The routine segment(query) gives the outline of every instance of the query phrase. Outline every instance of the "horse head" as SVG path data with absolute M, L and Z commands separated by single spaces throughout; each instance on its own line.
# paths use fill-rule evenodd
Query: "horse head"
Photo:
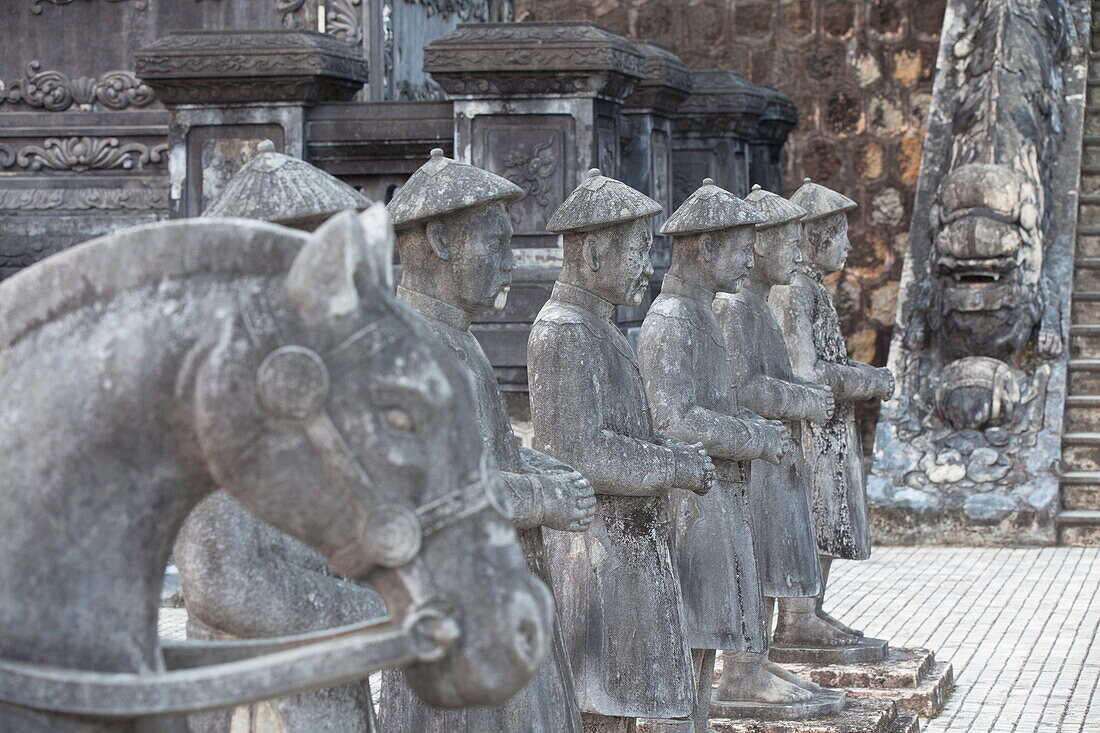
M 405 669 L 410 684 L 425 701 L 440 707 L 499 704 L 527 684 L 545 656 L 553 602 L 546 588 L 526 571 L 509 517 L 502 480 L 480 437 L 472 392 L 461 366 L 418 317 L 391 294 L 392 230 L 384 207 L 377 206 L 362 214 L 340 213 L 316 231 L 298 253 L 285 276 L 256 284 L 240 296 L 240 307 L 217 323 L 209 348 L 194 374 L 194 419 L 200 447 L 215 480 L 258 517 L 320 550 L 341 574 L 374 583 L 395 618 L 415 612 L 432 621 L 417 631 L 447 644 L 445 653 Z

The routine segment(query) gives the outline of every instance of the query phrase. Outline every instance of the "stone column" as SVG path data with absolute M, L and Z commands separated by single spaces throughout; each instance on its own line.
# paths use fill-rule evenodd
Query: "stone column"
M 747 196 L 750 184 L 750 142 L 757 138 L 760 124 L 768 109 L 768 98 L 763 88 L 732 72 L 724 70 L 697 70 L 692 72 L 693 93 L 680 107 L 676 119 L 673 147 L 673 202 L 677 207 L 696 189 L 703 178 L 709 177 L 719 186 L 739 197 Z
M 525 189 L 525 197 L 510 207 L 515 232 L 512 243 L 518 265 L 508 305 L 503 312 L 479 318 L 473 329 L 490 359 L 507 398 L 514 418 L 526 418 L 526 346 L 531 323 L 549 296 L 561 264 L 561 239 L 543 228 L 551 215 L 591 167 L 598 167 L 609 177 L 621 176 L 620 146 L 623 101 L 645 75 L 645 58 L 635 44 L 594 23 L 585 22 L 463 24 L 429 44 L 424 50 L 424 68 L 455 103 L 455 158 L 505 177 Z M 620 323 L 638 325 L 646 309 L 619 309 Z
M 652 220 L 655 233 L 652 258 L 656 272 L 653 279 L 656 288 L 671 262 L 671 239 L 657 232 L 672 211 L 672 143 L 675 112 L 690 94 L 692 81 L 690 71 L 670 49 L 653 41 L 642 41 L 637 44 L 645 59 L 646 78 L 636 84 L 632 93 L 625 101 L 623 111 L 623 133 L 621 153 L 621 179 L 634 188 L 641 191 L 660 203 L 665 210 Z
M 306 111 L 319 101 L 350 100 L 367 80 L 367 61 L 344 43 L 320 32 L 296 31 L 210 31 L 173 34 L 136 53 L 138 75 L 153 89 L 169 110 L 169 163 L 171 216 L 176 217 L 198 216 L 223 185 L 245 163 L 261 140 L 272 139 L 278 151 L 295 157 L 304 158 Z
M 798 122 L 799 117 L 797 107 L 787 95 L 772 87 L 759 86 L 766 98 L 766 109 L 758 125 L 756 134 L 749 144 L 749 185 L 758 184 L 765 190 L 781 192 L 783 188 L 783 171 L 782 150 L 790 132 Z

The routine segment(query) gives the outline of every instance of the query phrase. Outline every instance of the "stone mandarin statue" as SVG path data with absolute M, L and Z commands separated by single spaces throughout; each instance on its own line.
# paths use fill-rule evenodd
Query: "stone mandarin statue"
M 785 335 L 794 371 L 799 377 L 830 386 L 837 404 L 834 414 L 825 422 L 806 422 L 802 436 L 822 570 L 822 592 L 817 601 L 816 614 L 844 633 L 862 635 L 836 620 L 822 610 L 822 601 L 832 559 L 866 560 L 871 553 L 862 452 L 854 407 L 855 402 L 868 399 L 889 400 L 895 389 L 894 379 L 888 368 L 878 368 L 849 359 L 834 304 L 822 281 L 826 274 L 842 270 L 850 248 L 846 213 L 857 206 L 853 200 L 807 179 L 790 200 L 808 212 L 803 221 L 804 235 L 800 244 L 803 260 L 790 285 L 773 287 L 770 300 Z
M 800 219 L 806 212 L 781 197 L 755 186 L 746 200 L 766 216 L 766 222 L 757 225 L 755 263 L 739 293 L 721 293 L 714 302 L 714 312 L 724 332 L 742 405 L 765 417 L 783 420 L 797 433 L 797 420 L 808 419 L 823 421 L 831 415 L 834 407 L 831 391 L 794 376 L 783 335 L 767 301 L 772 286 L 789 284 L 801 259 L 798 247 L 802 234 Z M 820 587 L 816 543 L 801 450 L 793 450 L 776 467 L 757 460 L 752 467 L 749 496 L 764 595 L 780 600 L 774 642 L 784 644 L 841 645 L 857 641 L 822 623 L 812 611 Z
M 654 200 L 594 169 L 553 215 L 546 228 L 563 236 L 563 268 L 550 298 L 534 322 L 528 347 L 531 405 L 535 443 L 540 450 L 575 467 L 593 483 L 597 497 L 596 514 L 589 530 L 581 535 L 546 532 L 558 603 L 586 731 L 621 733 L 632 730 L 638 717 L 655 718 L 653 730 L 690 731 L 695 695 L 691 657 L 684 634 L 680 589 L 672 554 L 668 492 L 682 489 L 704 494 L 710 489 L 715 472 L 701 445 L 685 443 L 655 431 L 633 349 L 612 320 L 617 305 L 638 306 L 649 285 L 652 232 L 648 219 L 662 210 Z
M 641 329 L 638 348 L 641 371 L 657 429 L 686 442 L 701 442 L 717 467 L 716 487 L 704 497 L 676 491 L 670 498 L 676 527 L 675 542 L 685 614 L 686 635 L 693 652 L 698 687 L 696 731 L 706 733 L 716 649 L 727 649 L 723 679 L 732 698 L 772 703 L 799 701 L 809 697 L 805 691 L 766 670 L 768 633 L 748 512 L 747 485 L 749 459 L 779 462 L 789 444 L 788 431 L 780 423 L 763 419 L 739 406 L 726 341 L 711 309 L 716 291 L 736 292 L 753 264 L 754 225 L 768 219 L 755 209 L 707 179 L 662 226 L 661 233 L 674 237 L 671 267 Z
M 395 224 L 403 276 L 397 295 L 419 312 L 470 372 L 483 441 L 493 455 L 509 491 L 514 521 L 529 570 L 550 585 L 551 581 L 540 526 L 575 532 L 588 529 L 596 501 L 590 484 L 572 468 L 544 454 L 517 446 L 491 364 L 468 327 L 475 312 L 504 308 L 515 264 L 510 245 L 512 226 L 506 206 L 523 195 L 521 188 L 494 174 L 444 157 L 442 150 L 435 149 L 427 163 L 415 172 L 387 205 Z M 444 711 L 424 705 L 406 684 L 400 672 L 384 674 L 380 708 L 382 731 L 422 731 L 426 733 L 582 733 L 582 725 L 560 625 L 555 624 L 550 654 L 531 684 L 501 707 Z

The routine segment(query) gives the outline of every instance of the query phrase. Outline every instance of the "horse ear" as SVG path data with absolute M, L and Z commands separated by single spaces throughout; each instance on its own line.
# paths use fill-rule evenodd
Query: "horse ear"
M 295 258 L 286 277 L 285 283 L 290 300 L 308 323 L 317 324 L 350 315 L 359 308 L 359 296 L 355 280 L 366 260 L 365 233 L 357 216 L 350 210 L 335 215 L 318 228 Z
M 385 205 L 381 203 L 374 203 L 359 215 L 359 220 L 365 233 L 364 257 L 358 275 L 360 285 L 372 285 L 390 293 L 394 292 L 393 277 L 393 265 L 395 242 L 395 233 L 391 218 Z

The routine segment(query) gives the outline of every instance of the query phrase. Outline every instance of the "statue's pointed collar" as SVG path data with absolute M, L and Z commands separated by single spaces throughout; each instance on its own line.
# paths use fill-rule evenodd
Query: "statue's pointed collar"
M 419 313 L 427 319 L 438 322 L 464 332 L 468 330 L 472 320 L 472 315 L 468 312 L 432 296 L 399 286 L 397 292 L 399 297 L 414 308 Z
M 595 294 L 580 287 L 559 281 L 554 286 L 552 293 L 552 298 L 557 301 L 576 305 L 603 319 L 610 320 L 614 313 L 616 308 L 614 304 Z

